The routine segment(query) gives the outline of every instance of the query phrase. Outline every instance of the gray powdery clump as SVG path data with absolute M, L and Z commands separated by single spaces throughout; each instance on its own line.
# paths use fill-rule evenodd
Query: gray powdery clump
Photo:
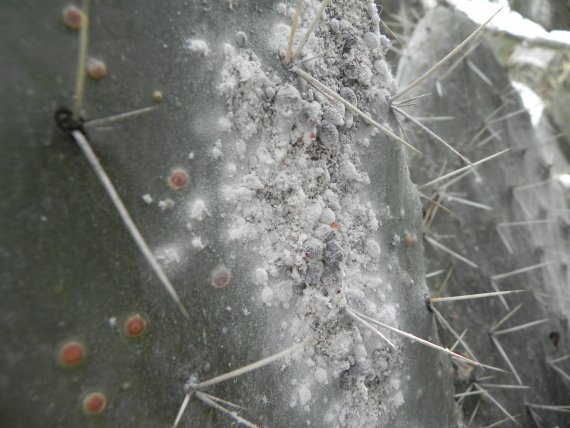
M 278 71 L 266 69 L 252 50 L 225 45 L 219 90 L 227 105 L 227 119 L 235 132 L 225 138 L 223 160 L 227 177 L 221 191 L 229 213 L 223 236 L 231 248 L 240 249 L 242 259 L 249 267 L 254 297 L 253 310 L 275 314 L 265 348 L 274 350 L 316 336 L 316 344 L 291 357 L 282 368 L 286 375 L 281 391 L 292 412 L 303 413 L 307 421 L 318 426 L 382 426 L 387 424 L 403 401 L 400 385 L 401 353 L 344 314 L 344 308 L 348 305 L 392 325 L 398 325 L 399 301 L 394 300 L 393 279 L 398 277 L 399 263 L 390 246 L 396 237 L 382 230 L 382 220 L 393 217 L 388 206 L 374 206 L 369 196 L 370 179 L 363 167 L 358 148 L 367 148 L 379 131 L 362 123 L 340 104 L 331 101 L 292 75 L 283 78 Z M 387 40 L 378 30 L 379 17 L 373 3 L 333 2 L 329 6 L 316 31 L 310 38 L 301 59 L 325 52 L 324 56 L 303 64 L 304 68 L 320 81 L 382 122 L 387 116 L 387 98 L 394 89 L 394 82 L 383 57 Z M 284 57 L 290 26 L 277 23 L 271 43 L 275 53 Z M 305 2 L 296 46 L 318 9 L 318 1 Z M 276 11 L 289 17 L 292 11 L 280 3 Z

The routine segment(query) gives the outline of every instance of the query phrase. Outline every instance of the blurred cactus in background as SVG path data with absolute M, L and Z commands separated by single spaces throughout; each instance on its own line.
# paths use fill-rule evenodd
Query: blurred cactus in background
M 566 405 L 568 382 L 553 366 L 552 361 L 567 354 L 568 316 L 567 302 L 569 298 L 567 263 L 569 252 L 568 192 L 558 178 L 568 167 L 549 128 L 533 128 L 529 115 L 509 80 L 506 70 L 498 65 L 491 50 L 484 41 L 449 72 L 443 72 L 423 89 L 433 94 L 408 110 L 416 117 L 423 117 L 435 132 L 472 160 L 486 157 L 509 147 L 509 152 L 456 180 L 443 181 L 420 190 L 432 200 L 425 200 L 423 229 L 426 242 L 426 264 L 428 271 L 445 270 L 430 281 L 432 294 L 440 294 L 439 286 L 446 284 L 444 294 L 457 295 L 523 289 L 528 291 L 524 294 L 466 301 L 433 303 L 445 342 L 451 346 L 456 339 L 453 334 L 467 331 L 463 339 L 475 356 L 486 359 L 492 365 L 508 368 L 511 373 L 486 380 L 489 373 L 467 371 L 457 366 L 455 379 L 457 394 L 473 392 L 472 396 L 460 396 L 458 401 L 467 421 L 487 425 L 507 417 L 506 413 L 478 388 L 484 389 L 524 426 L 534 426 L 534 419 L 542 418 L 544 426 L 564 426 L 567 419 L 562 413 L 524 406 L 530 404 Z M 464 39 L 473 30 L 464 15 L 440 7 L 429 12 L 417 26 L 399 66 L 399 83 L 404 86 L 415 78 L 416 70 L 427 67 Z M 439 145 L 429 143 L 424 134 L 408 121 L 406 134 L 427 155 L 411 162 L 412 180 L 418 183 L 429 182 L 430 178 L 462 166 Z M 513 315 L 498 328 L 492 325 L 516 309 Z M 510 384 L 511 388 L 493 388 L 492 384 Z M 446 32 L 434 30 L 439 26 L 445 26 Z M 508 333 L 510 327 L 526 326 Z

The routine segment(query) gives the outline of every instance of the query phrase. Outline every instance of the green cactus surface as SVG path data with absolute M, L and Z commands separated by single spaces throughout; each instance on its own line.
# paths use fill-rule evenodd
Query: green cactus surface
M 261 0 L 85 1 L 74 6 L 59 0 L 40 2 L 5 0 L 0 6 L 3 99 L 0 117 L 2 187 L 0 199 L 0 325 L 4 333 L 0 356 L 0 425 L 8 427 L 418 427 L 487 426 L 507 417 L 523 426 L 569 426 L 567 413 L 542 406 L 568 406 L 568 360 L 556 360 L 568 353 L 568 195 L 556 177 L 565 169 L 547 128 L 534 129 L 507 76 L 484 43 L 454 65 L 452 61 L 408 96 L 432 92 L 409 110 L 415 117 L 453 116 L 453 120 L 428 124 L 472 163 L 510 147 L 511 151 L 468 172 L 463 180 L 424 188 L 420 185 L 463 165 L 458 156 L 412 128 L 397 109 L 408 109 L 408 101 L 393 102 L 398 93 L 462 41 L 475 27 L 466 17 L 441 7 L 431 10 L 416 26 L 393 77 L 387 56 L 393 47 L 381 8 L 372 0 Z M 519 288 L 527 292 L 462 302 L 438 302 L 436 298 Z M 523 307 L 491 335 L 489 328 L 521 303 Z M 499 331 L 534 321 L 538 322 L 511 333 Z M 492 383 L 514 385 L 517 389 L 488 389 Z M 453 204 L 460 200 L 476 201 L 480 207 Z M 508 222 L 525 222 L 521 229 L 510 229 Z

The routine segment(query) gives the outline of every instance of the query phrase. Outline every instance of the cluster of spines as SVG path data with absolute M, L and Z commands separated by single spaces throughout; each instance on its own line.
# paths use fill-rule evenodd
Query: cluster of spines
M 531 390 L 530 386 L 524 385 L 520 372 L 513 363 L 508 351 L 501 342 L 500 336 L 519 333 L 523 334 L 528 330 L 546 323 L 550 319 L 537 319 L 508 328 L 498 329 L 522 308 L 522 303 L 512 310 L 505 298 L 507 294 L 516 293 L 523 290 L 500 291 L 500 282 L 509 278 L 547 269 L 558 263 L 552 258 L 548 258 L 541 262 L 489 276 L 489 284 L 494 291 L 467 296 L 439 297 L 439 293 L 445 288 L 451 275 L 452 268 L 443 282 L 437 295 L 426 299 L 428 306 L 443 330 L 449 332 L 456 340 L 454 347 L 460 344 L 471 358 L 476 359 L 471 347 L 463 339 L 465 332 L 458 334 L 433 303 L 461 301 L 469 298 L 498 297 L 507 314 L 488 328 L 488 334 L 492 344 L 516 381 L 516 384 L 498 384 L 485 382 L 490 377 L 484 376 L 473 377 L 466 390 L 456 394 L 458 406 L 462 406 L 466 397 L 475 396 L 480 398 L 471 412 L 467 426 L 471 426 L 477 415 L 481 405 L 486 401 L 492 403 L 506 417 L 487 426 L 497 426 L 509 421 L 517 424 L 517 420 L 522 414 L 512 415 L 489 391 L 493 389 Z M 469 269 L 480 269 L 476 263 L 465 256 L 438 241 L 432 229 L 437 212 L 440 208 L 453 218 L 456 214 L 448 207 L 447 202 L 454 202 L 476 209 L 491 211 L 494 207 L 475 201 L 467 200 L 450 192 L 448 188 L 459 180 L 469 175 L 479 173 L 468 166 L 442 176 L 418 188 L 436 187 L 431 197 L 420 192 L 420 196 L 429 201 L 424 218 L 424 239 L 437 251 L 442 251 L 465 266 Z M 541 225 L 555 229 L 566 222 L 557 215 L 556 201 L 540 213 L 533 215 L 530 208 L 527 204 L 532 202 L 521 197 L 522 192 L 542 187 L 548 193 L 554 184 L 551 178 L 536 183 L 524 184 L 513 187 L 512 192 L 526 219 L 521 221 L 499 222 L 494 229 L 510 254 L 515 253 L 504 231 L 510 228 L 530 228 Z M 464 145 L 472 150 L 481 148 L 494 138 L 501 138 L 492 126 L 527 112 L 526 108 L 518 109 L 501 116 L 497 116 L 510 102 L 507 98 L 502 104 L 484 119 L 480 131 Z M 441 80 L 451 73 L 460 63 L 465 63 L 485 84 L 502 97 L 506 96 L 505 91 L 497 91 L 492 81 L 468 57 L 480 43 L 476 43 L 449 68 L 440 79 Z M 565 405 L 549 405 L 532 403 L 521 401 L 536 426 L 541 427 L 540 411 L 568 412 L 570 407 Z M 570 376 L 556 364 L 566 360 L 566 356 L 554 359 L 548 359 L 547 365 L 557 372 L 563 380 L 568 381 Z M 550 339 L 557 344 L 560 334 L 555 332 L 549 335 Z M 420 124 L 409 115 L 403 115 L 409 120 L 426 132 Z M 445 273 L 445 269 L 427 275 L 431 277 Z M 540 294 L 549 294 L 530 290 L 538 300 Z M 559 254 L 562 258 L 567 263 L 568 254 Z M 535 233 L 532 240 L 540 244 Z M 486 132 L 490 136 L 482 138 Z M 511 154 L 516 153 L 518 149 L 514 149 Z M 497 154 L 504 154 L 508 149 Z

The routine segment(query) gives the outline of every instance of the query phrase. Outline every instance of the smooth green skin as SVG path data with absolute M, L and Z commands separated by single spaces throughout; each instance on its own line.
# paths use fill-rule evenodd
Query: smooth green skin
M 204 379 L 256 360 L 280 349 L 260 349 L 259 334 L 270 334 L 261 327 L 274 315 L 261 311 L 248 318 L 224 309 L 228 304 L 238 307 L 251 297 L 240 286 L 250 281 L 250 270 L 234 269 L 232 287 L 215 291 L 209 283 L 210 270 L 226 260 L 231 249 L 218 240 L 223 207 L 214 205 L 202 229 L 212 248 L 193 255 L 168 275 L 192 315 L 185 321 L 132 242 L 109 199 L 76 146 L 54 125 L 53 114 L 57 107 L 71 107 L 74 86 L 78 35 L 62 25 L 61 12 L 67 1 L 38 2 L 8 0 L 0 4 L 0 55 L 3 80 L 0 125 L 2 183 L 0 190 L 0 288 L 0 325 L 4 334 L 0 351 L 0 421 L 9 427 L 54 426 L 170 426 L 184 395 L 182 386 L 190 374 L 198 372 Z M 87 81 L 83 115 L 93 119 L 153 105 L 152 92 L 160 89 L 166 98 L 154 112 L 89 132 L 90 141 L 151 248 L 170 242 L 187 243 L 184 202 L 196 195 L 216 195 L 220 169 L 205 154 L 213 140 L 212 131 L 201 126 L 204 120 L 224 113 L 216 92 L 217 50 L 211 61 L 197 62 L 184 50 L 182 40 L 197 34 L 212 41 L 232 41 L 236 30 L 247 30 L 253 51 L 268 65 L 283 70 L 266 48 L 267 27 L 272 23 L 271 2 L 243 2 L 230 13 L 225 2 L 211 3 L 212 11 L 203 11 L 204 2 L 119 1 L 110 6 L 100 1 L 92 1 L 90 53 L 105 60 L 110 74 L 102 82 Z M 447 358 L 416 345 L 403 344 L 406 372 L 413 381 L 403 385 L 406 404 L 401 407 L 394 426 L 440 427 L 452 418 L 451 380 Z M 380 137 L 363 156 L 375 190 L 370 196 L 378 207 L 388 203 L 394 213 L 404 210 L 405 215 L 384 226 L 383 240 L 406 230 L 419 233 L 421 209 L 412 189 L 401 147 Z M 215 388 L 216 394 L 250 409 L 243 415 L 267 426 L 300 426 L 308 415 L 293 413 L 279 396 L 280 375 L 276 364 Z M 426 338 L 437 339 L 432 318 L 425 310 L 422 247 L 420 243 L 413 249 L 397 249 L 400 263 L 417 285 L 399 296 L 408 305 L 402 313 L 401 326 Z M 59 367 L 55 357 L 59 342 L 74 338 L 84 342 L 89 352 L 83 366 L 71 369 Z M 119 324 L 131 313 L 142 313 L 149 321 L 148 332 L 139 339 L 128 339 L 109 326 L 109 318 L 116 317 Z M 199 426 L 227 426 L 230 420 L 192 400 L 184 423 Z M 106 411 L 94 419 L 82 414 L 81 397 L 92 390 L 104 390 L 110 402 Z M 188 168 L 191 185 L 176 194 L 167 187 L 166 178 L 173 166 Z M 178 203 L 176 210 L 165 213 L 144 204 L 140 196 L 149 192 L 156 200 L 170 197 Z M 186 156 L 192 150 L 200 161 L 190 162 Z M 248 267 L 247 253 L 235 261 Z M 266 393 L 271 402 L 265 405 L 259 399 Z M 230 326 L 230 334 L 221 334 L 221 327 Z M 318 411 L 312 423 L 318 426 Z
M 47 2 L 3 2 L 0 12 L 3 34 L 0 52 L 7 63 L 3 98 L 1 118 L 3 179 L 1 213 L 2 300 L 1 323 L 8 336 L 2 346 L 2 396 L 2 420 L 9 426 L 145 426 L 167 426 L 172 423 L 183 397 L 182 387 L 189 374 L 207 360 L 214 367 L 240 366 L 259 357 L 259 349 L 240 346 L 240 341 L 254 343 L 255 326 L 221 313 L 226 300 L 240 300 L 232 293 L 221 300 L 209 284 L 209 273 L 221 257 L 206 252 L 187 263 L 194 268 L 168 274 L 191 313 L 191 320 L 185 321 L 141 256 L 88 164 L 73 143 L 55 127 L 52 117 L 56 107 L 71 106 L 74 86 L 78 36 L 63 26 L 60 13 L 67 2 Z M 94 147 L 134 219 L 151 246 L 172 241 L 182 231 L 185 220 L 180 212 L 164 213 L 146 206 L 140 198 L 144 193 L 181 202 L 186 194 L 170 192 L 165 182 L 172 166 L 189 167 L 193 189 L 207 191 L 216 180 L 208 162 L 188 163 L 187 154 L 192 149 L 198 156 L 209 141 L 195 124 L 203 108 L 215 96 L 208 68 L 195 63 L 182 51 L 181 40 L 202 28 L 216 28 L 214 14 L 202 12 L 201 7 L 181 2 L 167 6 L 154 2 L 116 2 L 111 9 L 97 0 L 92 4 L 90 52 L 106 61 L 110 75 L 101 82 L 87 81 L 84 116 L 96 118 L 152 105 L 152 91 L 161 89 L 168 99 L 152 113 L 119 123 L 110 129 L 89 132 Z M 89 352 L 85 365 L 74 370 L 58 368 L 55 361 L 58 342 L 75 337 L 85 341 Z M 149 334 L 139 340 L 127 340 L 108 326 L 109 317 L 122 317 L 138 310 L 149 319 Z M 81 410 L 82 393 L 102 387 L 109 399 L 109 410 L 95 419 L 86 419 Z M 200 326 L 217 325 L 222 321 L 242 330 L 239 338 L 210 336 L 206 353 Z M 243 16 L 253 12 L 243 8 L 226 18 L 226 37 Z M 195 404 L 191 410 L 203 423 L 217 416 Z M 240 353 L 212 352 L 223 345 L 231 350 L 239 346 Z M 215 230 L 218 221 L 215 210 L 206 227 Z M 125 381 L 131 384 L 127 391 L 121 387 Z
M 513 196 L 512 187 L 547 180 L 557 163 L 565 160 L 554 144 L 545 147 L 543 153 L 553 152 L 556 156 L 555 166 L 550 168 L 538 147 L 539 136 L 533 128 L 527 114 L 519 115 L 492 127 L 504 140 L 490 142 L 482 149 L 468 151 L 464 144 L 478 131 L 487 115 L 501 104 L 499 96 L 463 63 L 451 75 L 441 82 L 446 95 L 438 97 L 434 79 L 417 89 L 416 93 L 433 93 L 411 110 L 415 116 L 455 116 L 453 121 L 429 123 L 430 128 L 474 162 L 508 147 L 513 147 L 511 152 L 480 167 L 483 184 L 478 186 L 473 178 L 467 178 L 449 188 L 449 192 L 464 193 L 465 198 L 492 206 L 494 211 L 483 211 L 452 203 L 445 203 L 457 216 L 453 219 L 440 210 L 431 231 L 443 235 L 453 235 L 458 238 L 441 241 L 479 266 L 476 270 L 426 244 L 427 271 L 454 268 L 446 293 L 450 295 L 470 294 L 491 291 L 490 276 L 543 262 L 548 256 L 541 257 L 550 245 L 562 252 L 553 268 L 561 285 L 568 284 L 568 273 L 564 264 L 569 248 L 568 230 L 564 215 L 552 211 L 567 208 L 566 194 L 558 187 L 538 188 L 532 196 L 531 218 L 549 218 L 559 220 L 549 231 L 548 240 L 543 236 L 533 236 L 524 228 L 513 231 L 511 244 L 516 254 L 509 255 L 495 231 L 497 222 L 525 221 L 525 215 Z M 513 414 L 521 413 L 520 426 L 534 426 L 524 407 L 524 401 L 534 403 L 568 405 L 568 385 L 546 363 L 546 358 L 556 358 L 568 354 L 568 312 L 555 301 L 545 308 L 530 292 L 506 298 L 512 308 L 522 302 L 525 306 L 501 328 L 511 327 L 538 319 L 549 318 L 549 323 L 500 337 L 501 342 L 525 384 L 533 387 L 529 392 L 497 391 L 492 394 Z M 425 69 L 463 40 L 475 27 L 464 15 L 439 8 L 426 15 L 416 29 L 409 46 L 414 53 L 403 58 L 399 65 L 399 83 L 402 87 L 416 78 L 418 69 Z M 492 298 L 454 303 L 441 303 L 437 307 L 458 332 L 469 329 L 465 339 L 479 359 L 491 365 L 508 368 L 487 335 L 491 323 L 507 314 L 499 300 Z M 447 172 L 462 166 L 455 158 L 422 133 L 410 129 L 407 134 L 427 155 L 410 163 L 414 183 L 424 183 L 438 176 L 444 159 L 448 161 Z M 508 85 L 508 72 L 497 63 L 490 48 L 482 44 L 468 58 L 489 77 L 499 91 Z M 498 284 L 503 290 L 524 288 L 528 290 L 550 292 L 545 282 L 555 279 L 542 276 L 540 270 L 501 280 Z M 484 402 L 475 421 L 483 427 L 506 417 L 490 402 Z M 570 419 L 568 414 L 538 411 L 547 426 L 568 426 Z M 557 350 L 548 336 L 554 330 L 561 335 Z M 500 376 L 493 383 L 516 383 L 514 376 Z M 515 105 L 506 108 L 497 117 L 520 109 L 522 105 L 518 100 Z M 465 409 L 468 417 L 474 407 L 476 399 L 466 401 Z M 448 334 L 443 342 L 450 345 L 456 340 Z M 465 391 L 467 384 L 460 384 L 456 392 Z

